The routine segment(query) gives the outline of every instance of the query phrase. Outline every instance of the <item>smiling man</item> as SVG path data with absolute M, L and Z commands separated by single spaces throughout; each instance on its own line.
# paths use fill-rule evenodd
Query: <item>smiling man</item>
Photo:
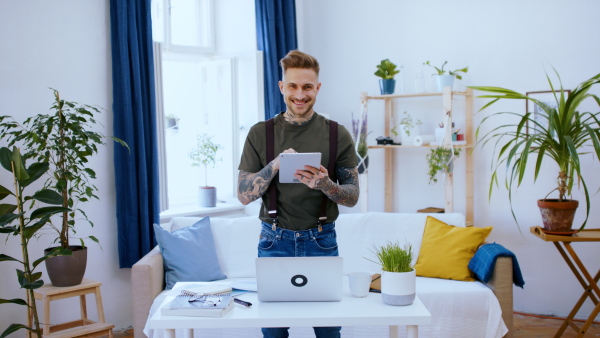
M 245 205 L 259 198 L 263 200 L 259 218 L 263 222 L 258 245 L 258 257 L 338 256 L 338 251 L 334 223 L 339 214 L 338 204 L 351 207 L 357 203 L 359 194 L 356 152 L 351 136 L 343 126 L 337 124 L 337 131 L 331 134 L 330 126 L 333 122 L 314 112 L 314 107 L 321 85 L 318 79 L 320 67 L 317 60 L 308 54 L 295 50 L 289 52 L 280 62 L 283 72 L 283 79 L 278 84 L 287 109 L 272 119 L 272 129 L 267 128 L 267 122 L 259 122 L 251 128 L 245 143 L 239 167 L 238 190 L 238 199 Z M 277 176 L 279 169 L 279 154 L 295 152 L 318 152 L 322 154 L 320 168 L 308 166 L 294 174 L 301 183 L 279 183 Z M 340 337 L 340 327 L 314 327 L 315 335 L 320 338 Z M 288 328 L 263 328 L 264 337 L 288 337 Z M 273 134 L 272 141 L 269 145 L 273 147 L 273 160 L 268 161 L 267 146 L 267 133 L 271 129 Z M 276 194 L 276 213 L 270 213 L 270 197 L 272 193 Z M 331 155 L 335 157 L 335 169 L 331 174 L 326 168 Z M 330 154 L 330 142 L 336 142 L 336 154 Z M 271 183 L 275 188 L 268 189 Z

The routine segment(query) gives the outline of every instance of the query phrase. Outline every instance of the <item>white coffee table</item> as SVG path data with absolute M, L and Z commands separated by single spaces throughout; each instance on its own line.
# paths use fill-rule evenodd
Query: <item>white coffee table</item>
M 237 297 L 253 304 L 249 309 L 236 307 L 221 318 L 174 316 L 162 316 L 159 308 L 148 322 L 148 329 L 164 329 L 167 337 L 174 337 L 176 329 L 188 329 L 186 336 L 193 337 L 193 329 L 212 328 L 277 327 L 343 326 L 352 326 L 375 325 L 389 326 L 390 337 L 398 337 L 398 325 L 406 325 L 408 338 L 418 338 L 418 325 L 427 325 L 431 323 L 431 315 L 417 296 L 411 306 L 390 306 L 383 303 L 380 294 L 370 293 L 366 298 L 355 298 L 350 293 L 346 279 L 344 285 L 343 299 L 339 302 L 259 302 L 256 293 L 248 293 Z M 161 305 L 161 307 L 174 298 L 169 295 Z

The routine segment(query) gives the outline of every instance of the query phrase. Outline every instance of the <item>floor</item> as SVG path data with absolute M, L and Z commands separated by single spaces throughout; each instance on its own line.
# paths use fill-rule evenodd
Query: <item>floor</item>
M 563 321 L 562 319 L 546 318 L 538 316 L 515 313 L 514 316 L 514 329 L 515 331 L 513 337 L 534 338 L 542 338 L 553 337 L 560 327 Z M 600 337 L 600 323 L 593 324 L 584 337 Z M 115 331 L 115 338 L 129 338 L 133 336 L 133 328 L 123 330 Z M 576 333 L 573 329 L 567 328 L 566 332 L 561 336 L 565 338 L 576 337 Z M 581 327 L 582 323 L 578 322 Z

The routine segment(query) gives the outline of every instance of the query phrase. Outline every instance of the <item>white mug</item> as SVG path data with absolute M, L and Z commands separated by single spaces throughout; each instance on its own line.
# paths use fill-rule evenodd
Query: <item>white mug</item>
M 366 297 L 369 292 L 371 281 L 371 274 L 367 272 L 353 272 L 348 274 L 350 290 L 353 296 L 360 298 Z

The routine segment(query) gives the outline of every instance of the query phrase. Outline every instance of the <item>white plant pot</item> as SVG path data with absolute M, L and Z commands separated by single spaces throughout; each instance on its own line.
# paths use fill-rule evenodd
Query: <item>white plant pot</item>
M 416 270 L 413 269 L 411 272 L 391 272 L 383 271 L 381 279 L 381 292 L 383 301 L 385 304 L 397 306 L 403 306 L 412 304 L 416 295 Z
M 406 132 L 406 128 L 408 128 L 404 125 L 401 125 L 399 129 L 400 129 L 400 141 L 402 145 L 414 145 L 414 137 L 420 133 L 420 127 L 419 125 L 415 125 L 411 128 L 409 129 L 410 137 Z
M 216 187 L 202 186 L 198 188 L 199 194 L 199 205 L 202 207 L 215 207 L 216 205 Z
M 437 87 L 439 92 L 443 91 L 444 86 L 445 87 L 451 87 L 451 91 L 452 89 L 455 77 L 454 75 L 437 75 L 436 77 L 436 81 Z

